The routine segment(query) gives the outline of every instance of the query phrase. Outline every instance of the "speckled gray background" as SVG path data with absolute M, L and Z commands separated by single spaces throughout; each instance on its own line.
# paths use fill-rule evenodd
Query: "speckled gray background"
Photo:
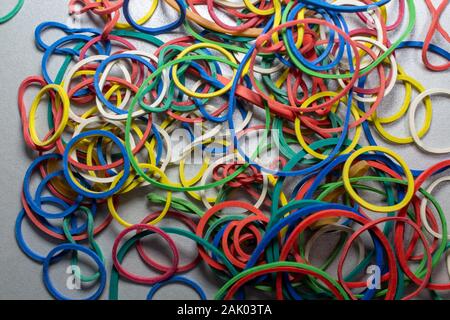
M 14 237 L 14 222 L 20 207 L 19 196 L 24 172 L 31 161 L 31 153 L 26 150 L 22 137 L 20 121 L 17 109 L 17 90 L 21 81 L 27 76 L 40 74 L 42 52 L 38 51 L 34 44 L 34 29 L 39 23 L 50 20 L 67 23 L 68 0 L 25 0 L 25 4 L 21 11 L 14 19 L 0 27 L 0 107 L 2 111 L 0 122 L 0 136 L 2 140 L 0 158 L 1 179 L 0 188 L 0 299 L 51 299 L 43 284 L 41 266 L 28 258 L 19 250 Z M 409 74 L 420 80 L 426 88 L 441 87 L 449 88 L 450 72 L 433 73 L 426 70 L 421 62 L 419 50 L 408 50 L 400 51 L 397 57 L 399 62 Z M 446 98 L 435 98 L 434 102 L 433 120 L 432 129 L 424 141 L 436 146 L 450 144 L 450 115 Z M 408 146 L 394 146 L 395 150 L 405 158 L 411 167 L 421 169 L 449 156 L 434 156 L 422 153 L 414 145 Z M 220 284 L 210 275 L 207 267 L 202 265 L 187 275 L 198 280 L 210 299 Z M 430 21 L 429 14 L 422 0 L 417 2 L 417 23 L 413 33 L 409 38 L 413 40 L 425 39 L 426 27 Z M 149 209 L 143 201 L 134 201 L 130 198 L 124 201 L 119 210 L 125 214 L 131 221 L 139 221 Z M 25 238 L 35 250 L 45 254 L 54 244 L 30 228 L 29 223 L 24 223 Z M 106 266 L 109 271 L 111 267 L 110 253 L 113 240 L 122 227 L 113 222 L 110 228 L 99 236 L 98 240 L 107 258 Z M 145 297 L 148 287 L 120 281 L 119 297 L 123 299 L 141 299 Z M 190 289 L 179 286 L 170 286 L 156 294 L 156 298 L 166 299 L 196 298 Z M 395 92 L 386 98 L 380 110 L 381 114 L 393 114 L 392 108 L 397 109 L 403 93 L 401 86 L 396 86 Z M 192 256 L 194 244 L 175 237 L 184 262 Z M 52 278 L 60 289 L 64 290 L 66 276 L 62 266 L 55 266 L 51 272 Z M 167 17 L 174 17 L 173 10 L 165 6 L 151 19 L 155 26 L 162 24 Z M 141 274 L 149 274 L 147 270 L 134 255 L 130 254 L 126 267 Z M 447 185 L 435 191 L 446 213 L 450 208 Z M 402 136 L 408 132 L 406 121 L 401 121 L 396 125 L 387 129 Z M 0 16 L 11 9 L 16 0 L 1 0 L 0 5 Z M 144 10 L 151 2 L 142 0 L 133 0 L 133 5 L 136 12 Z M 446 30 L 450 30 L 450 7 L 440 21 Z M 449 50 L 450 46 L 438 35 L 434 42 Z M 59 33 L 47 32 L 44 38 L 50 40 L 60 36 Z M 91 25 L 88 17 L 83 17 L 82 25 Z M 57 66 L 57 62 L 52 62 L 49 69 L 54 71 Z M 448 276 L 444 274 L 438 277 L 448 281 Z M 156 247 L 162 245 L 156 241 L 151 244 Z M 81 293 L 69 292 L 76 298 Z M 378 136 L 379 144 L 387 145 Z M 326 243 L 319 244 L 316 250 L 320 253 L 320 246 Z M 107 289 L 101 298 L 107 298 Z M 139 200 L 149 190 L 139 195 Z M 27 102 L 33 96 L 28 93 Z

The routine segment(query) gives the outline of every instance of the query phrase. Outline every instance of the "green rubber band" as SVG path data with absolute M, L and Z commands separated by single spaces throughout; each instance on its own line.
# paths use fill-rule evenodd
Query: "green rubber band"
M 5 16 L 1 17 L 0 18 L 0 24 L 1 24 L 5 23 L 13 18 L 21 9 L 24 3 L 24 0 L 18 0 L 18 1 L 14 8 L 8 13 Z

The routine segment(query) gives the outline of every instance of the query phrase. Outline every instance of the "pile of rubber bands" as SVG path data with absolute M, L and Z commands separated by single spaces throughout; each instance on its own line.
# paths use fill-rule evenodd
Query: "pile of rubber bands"
M 395 145 L 411 144 L 430 154 L 449 154 L 450 148 L 426 146 L 423 139 L 432 126 L 432 95 L 450 96 L 450 89 L 427 88 L 396 63 L 404 48 L 421 50 L 424 66 L 436 72 L 450 69 L 450 53 L 432 42 L 437 33 L 450 43 L 449 35 L 439 22 L 449 0 L 435 7 L 431 0 L 426 1 L 432 20 L 425 39 L 407 40 L 414 36 L 416 11 L 414 0 L 314 0 L 292 1 L 266 0 L 155 0 L 149 1 L 149 11 L 137 20 L 131 12 L 137 0 L 70 0 L 70 14 L 86 14 L 103 23 L 102 28 L 73 27 L 57 22 L 44 22 L 35 29 L 36 46 L 43 52 L 41 75 L 25 79 L 19 89 L 18 102 L 25 144 L 37 154 L 25 174 L 21 199 L 23 209 L 18 215 L 15 228 L 18 245 L 27 256 L 43 265 L 43 283 L 56 299 L 70 299 L 55 286 L 48 269 L 67 255 L 74 267 L 79 263 L 79 254 L 88 255 L 99 268 L 94 274 L 76 273 L 81 282 L 97 289 L 84 298 L 99 299 L 108 283 L 110 299 L 118 299 L 119 279 L 149 287 L 148 300 L 166 284 L 179 283 L 193 288 L 203 300 L 207 298 L 199 283 L 185 274 L 205 263 L 221 284 L 214 299 L 245 299 L 259 293 L 278 299 L 410 299 L 428 293 L 437 300 L 450 289 L 450 282 L 434 282 L 435 271 L 446 264 L 450 278 L 447 222 L 442 208 L 432 193 L 436 186 L 449 180 L 450 160 L 440 161 L 425 170 L 410 169 L 400 155 L 388 148 L 377 145 L 373 132 Z M 145 201 L 159 208 L 140 221 L 132 221 L 126 212 L 119 212 L 120 197 L 149 188 Z M 35 252 L 24 239 L 21 228 L 25 218 L 44 236 L 61 242 L 46 254 Z M 114 219 L 122 228 L 108 254 L 96 243 L 96 236 L 106 230 Z M 399 89 L 403 85 L 404 97 L 390 117 L 380 117 L 376 111 L 390 93 Z M 171 265 L 156 261 L 154 250 L 142 241 L 153 234 L 167 243 Z M 124 259 L 134 249 L 153 275 L 140 275 L 125 269 Z M 185 264 L 173 236 L 196 242 L 196 258 Z M 169 5 L 176 18 L 162 27 L 154 22 L 157 7 Z M 36 116 L 42 104 L 47 103 L 48 133 L 38 132 Z M 400 138 L 386 131 L 385 126 L 406 121 L 410 134 Z M 183 131 L 189 141 L 176 156 L 172 134 Z M 63 36 L 49 44 L 41 38 L 46 30 L 58 30 Z M 46 67 L 60 57 L 60 69 L 53 77 Z M 30 106 L 24 97 L 33 86 L 40 88 Z M 367 279 L 374 268 L 379 271 L 379 283 L 371 286 Z M 424 108 L 425 119 L 418 129 L 416 115 L 418 107 Z M 187 228 L 160 225 L 162 220 L 176 220 Z M 195 154 L 203 160 L 195 167 L 188 161 Z M 316 244 L 326 238 L 332 239 L 327 244 L 328 252 Z M 244 146 L 247 140 L 257 143 L 251 152 Z M 152 50 L 138 49 L 137 42 L 152 46 Z M 113 263 L 109 271 L 104 259 L 111 255 Z M 267 162 L 270 153 L 276 150 L 278 155 Z M 321 254 L 325 256 L 320 263 L 313 263 Z M 101 208 L 109 212 L 101 216 Z

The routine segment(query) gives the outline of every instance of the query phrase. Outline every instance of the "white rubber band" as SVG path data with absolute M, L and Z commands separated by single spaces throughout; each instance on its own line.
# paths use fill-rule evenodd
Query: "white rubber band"
M 421 202 L 420 210 L 420 214 L 421 220 L 425 229 L 432 235 L 436 238 L 441 239 L 443 238 L 442 233 L 437 232 L 432 229 L 428 222 L 426 214 L 426 209 L 428 201 L 428 199 L 427 198 L 423 198 Z M 433 183 L 429 185 L 427 189 L 426 188 L 427 193 L 431 194 L 435 187 L 441 183 L 448 181 L 450 181 L 450 176 L 445 176 L 433 181 Z M 447 234 L 447 239 L 450 239 L 450 233 L 448 236 Z
M 429 89 L 423 92 L 416 97 L 411 103 L 409 110 L 409 127 L 411 135 L 414 141 L 419 148 L 424 151 L 435 154 L 441 154 L 450 153 L 450 147 L 444 147 L 440 148 L 427 146 L 425 144 L 418 135 L 415 123 L 415 118 L 416 110 L 421 101 L 425 98 L 432 95 L 445 95 L 450 96 L 450 89 L 445 89 L 435 88 L 433 89 Z

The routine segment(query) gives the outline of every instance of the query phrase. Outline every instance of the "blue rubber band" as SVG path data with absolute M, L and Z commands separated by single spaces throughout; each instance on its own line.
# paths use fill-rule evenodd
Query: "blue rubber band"
M 26 242 L 23 236 L 22 226 L 23 222 L 24 219 L 26 215 L 24 209 L 22 209 L 19 213 L 16 219 L 15 226 L 15 236 L 17 243 L 19 247 L 22 251 L 25 254 L 30 258 L 35 261 L 41 263 L 43 263 L 46 257 L 32 250 L 28 244 Z M 66 253 L 61 253 L 54 257 L 54 259 L 55 259 L 64 255 Z
M 40 24 L 36 27 L 35 32 L 35 39 L 36 45 L 40 50 L 45 51 L 50 47 L 42 39 L 42 34 L 44 30 L 49 29 L 57 29 L 62 31 L 68 35 L 80 33 L 91 33 L 96 36 L 102 35 L 99 30 L 92 28 L 71 28 L 64 24 L 57 22 L 48 21 Z M 69 55 L 78 56 L 79 52 L 71 48 L 57 48 L 54 50 L 54 54 L 63 55 Z M 106 41 L 105 54 L 109 55 L 111 51 L 111 46 L 110 41 Z
M 87 43 L 93 39 L 88 36 L 80 34 L 73 34 L 59 39 L 46 49 L 42 59 L 41 66 L 43 78 L 45 79 L 48 84 L 53 84 L 54 82 L 50 77 L 48 73 L 47 68 L 48 61 L 55 51 L 59 46 L 68 42 L 78 41 L 83 41 Z M 98 51 L 98 54 L 102 55 L 106 54 L 106 53 L 100 44 L 96 43 L 95 46 Z M 79 54 L 77 52 L 77 57 Z
M 152 300 L 156 292 L 161 288 L 169 284 L 177 283 L 181 283 L 184 285 L 191 287 L 199 296 L 201 300 L 207 300 L 206 294 L 200 286 L 199 284 L 198 284 L 194 281 L 184 277 L 180 276 L 173 276 L 173 277 L 166 280 L 162 282 L 156 283 L 150 290 L 147 295 L 147 300 Z
M 78 208 L 79 204 L 83 201 L 83 197 L 80 195 L 77 196 L 73 205 L 69 207 L 60 213 L 51 213 L 47 212 L 41 208 L 39 199 L 43 189 L 46 185 L 52 178 L 61 174 L 61 172 L 57 171 L 49 174 L 42 180 L 38 187 L 36 191 L 36 201 L 32 196 L 30 192 L 30 187 L 31 177 L 35 169 L 41 162 L 46 161 L 50 159 L 55 159 L 59 160 L 63 157 L 61 155 L 52 153 L 41 156 L 35 159 L 31 164 L 27 170 L 24 177 L 23 186 L 23 190 L 24 196 L 28 204 L 33 211 L 37 214 L 45 218 L 59 218 L 64 217 L 74 212 Z
M 73 250 L 79 251 L 84 253 L 92 258 L 98 266 L 100 275 L 100 283 L 98 289 L 94 293 L 87 297 L 80 300 L 95 300 L 100 297 L 106 285 L 106 270 L 104 264 L 95 252 L 87 248 L 77 244 L 68 243 L 64 243 L 53 248 L 48 254 L 44 261 L 43 266 L 43 278 L 44 284 L 49 292 L 52 296 L 59 300 L 78 300 L 66 296 L 59 292 L 54 286 L 50 278 L 49 271 L 50 264 L 54 262 L 54 256 L 62 251 Z

